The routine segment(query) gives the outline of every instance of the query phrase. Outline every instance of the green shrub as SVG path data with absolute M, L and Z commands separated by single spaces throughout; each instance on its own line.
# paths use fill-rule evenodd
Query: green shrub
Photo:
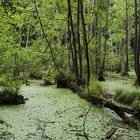
M 9 74 L 5 75 L 3 75 L 0 80 L 1 92 L 2 93 L 6 92 L 10 93 L 8 92 L 15 94 L 17 94 L 18 93 L 20 88 L 22 84 L 22 81 L 14 78 L 14 77 Z
M 136 110 L 140 110 L 140 100 L 135 100 L 132 104 L 132 109 Z
M 140 91 L 134 90 L 135 91 L 130 91 L 122 89 L 117 89 L 115 92 L 115 94 L 114 99 L 119 102 L 127 105 L 138 106 L 140 103 Z
M 48 86 L 46 85 L 52 85 L 52 81 L 48 80 L 49 79 L 44 79 L 44 85 Z
M 122 89 L 117 89 L 115 92 L 114 98 L 118 101 L 119 101 L 121 97 L 119 97 L 123 94 L 124 90 Z
M 18 94 L 20 92 L 18 90 L 5 88 L 6 89 L 2 89 L 0 92 L 0 95 L 5 94 L 3 95 L 8 95 L 9 96 L 14 94 Z
M 50 69 L 52 70 L 47 70 L 45 71 L 43 79 L 44 79 L 44 84 L 47 85 L 52 84 L 55 80 L 57 73 L 58 72 L 54 69 Z
M 30 72 L 29 77 L 32 79 L 36 79 L 37 80 L 42 79 L 44 75 L 44 71 L 39 71 L 39 70 L 35 72 Z
M 85 90 L 83 92 L 84 95 L 86 96 L 90 94 L 92 96 L 92 95 L 98 97 L 100 97 L 101 96 L 103 92 L 103 88 L 97 79 L 93 78 L 92 78 L 89 84 L 89 91 L 88 90 L 86 87 Z M 89 92 L 90 91 L 90 93 Z

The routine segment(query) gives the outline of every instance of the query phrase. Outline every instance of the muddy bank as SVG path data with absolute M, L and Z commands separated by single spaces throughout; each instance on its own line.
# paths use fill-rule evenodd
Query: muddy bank
M 0 93 L 0 105 L 13 105 L 24 104 L 26 100 L 29 100 L 26 98 L 24 98 L 24 96 L 16 94 L 8 93 L 10 92 L 6 92 L 4 93 Z

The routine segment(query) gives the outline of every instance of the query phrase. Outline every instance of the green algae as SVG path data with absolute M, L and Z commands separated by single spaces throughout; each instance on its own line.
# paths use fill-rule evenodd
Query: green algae
M 48 139 L 59 140 L 82 140 L 86 139 L 78 134 L 82 134 L 84 115 L 80 115 L 87 112 L 91 104 L 86 101 L 78 96 L 78 95 L 67 89 L 59 89 L 55 86 L 51 86 L 45 87 L 40 85 L 43 81 L 32 81 L 31 86 L 23 86 L 21 90 L 22 95 L 30 99 L 24 105 L 4 106 L 0 106 L 0 116 L 9 124 L 11 124 L 12 128 L 8 128 L 8 131 L 14 135 L 15 140 L 44 140 Z M 140 138 L 140 132 L 128 127 L 127 125 L 124 125 L 120 118 L 113 112 L 108 109 L 102 108 L 95 106 L 93 106 L 87 117 L 86 122 L 86 133 L 89 135 L 89 139 L 93 140 L 99 140 L 104 137 L 107 131 L 113 126 L 119 127 L 118 128 L 117 132 L 113 135 L 112 139 L 119 139 L 123 138 L 123 140 L 132 140 L 130 139 L 139 140 Z

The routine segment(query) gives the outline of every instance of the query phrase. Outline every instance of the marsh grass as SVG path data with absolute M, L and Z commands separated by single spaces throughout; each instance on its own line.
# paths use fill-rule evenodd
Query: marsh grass
M 126 105 L 130 105 L 133 109 L 140 109 L 140 91 L 136 90 L 130 91 L 131 90 L 118 89 L 116 90 L 115 91 L 114 99 L 118 102 Z
M 83 89 L 82 94 L 85 96 L 91 95 L 92 97 L 92 95 L 98 97 L 100 97 L 102 94 L 104 90 L 103 91 L 103 87 L 96 78 L 91 78 L 91 80 L 89 84 L 89 88 L 88 86 L 89 89 L 85 88 Z

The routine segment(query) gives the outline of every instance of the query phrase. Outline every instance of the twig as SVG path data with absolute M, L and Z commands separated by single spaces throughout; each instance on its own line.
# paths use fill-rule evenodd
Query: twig
M 84 117 L 86 114 L 86 112 L 84 112 L 80 114 L 76 119 L 81 118 L 79 117 Z
M 49 121 L 51 120 L 46 121 L 38 119 L 35 119 L 38 121 L 44 123 L 55 123 L 55 121 Z
M 3 124 L 7 126 L 5 127 L 9 127 L 12 128 L 12 126 L 6 122 L 2 120 L 0 120 L 0 124 Z
M 61 114 L 69 110 L 76 108 L 81 108 L 86 109 L 84 107 L 80 106 L 75 106 L 68 108 L 60 112 L 57 111 L 58 114 Z
M 85 115 L 83 125 L 83 134 L 86 139 L 86 140 L 90 140 L 88 138 L 88 135 L 86 133 L 86 127 L 85 129 L 86 121 L 87 117 L 92 107 L 92 104 L 89 109 Z
M 117 130 L 117 128 L 115 127 L 111 128 L 106 134 L 105 139 L 110 139 L 114 134 Z
M 45 130 L 46 124 L 45 126 L 46 123 L 50 123 L 51 122 L 47 122 L 37 119 L 39 122 L 39 124 L 37 124 L 37 130 L 36 128 L 37 132 L 39 129 L 41 132 L 41 137 L 43 138 L 52 140 L 54 138 L 52 138 L 45 134 Z M 44 124 L 43 125 L 40 125 L 40 122 Z

